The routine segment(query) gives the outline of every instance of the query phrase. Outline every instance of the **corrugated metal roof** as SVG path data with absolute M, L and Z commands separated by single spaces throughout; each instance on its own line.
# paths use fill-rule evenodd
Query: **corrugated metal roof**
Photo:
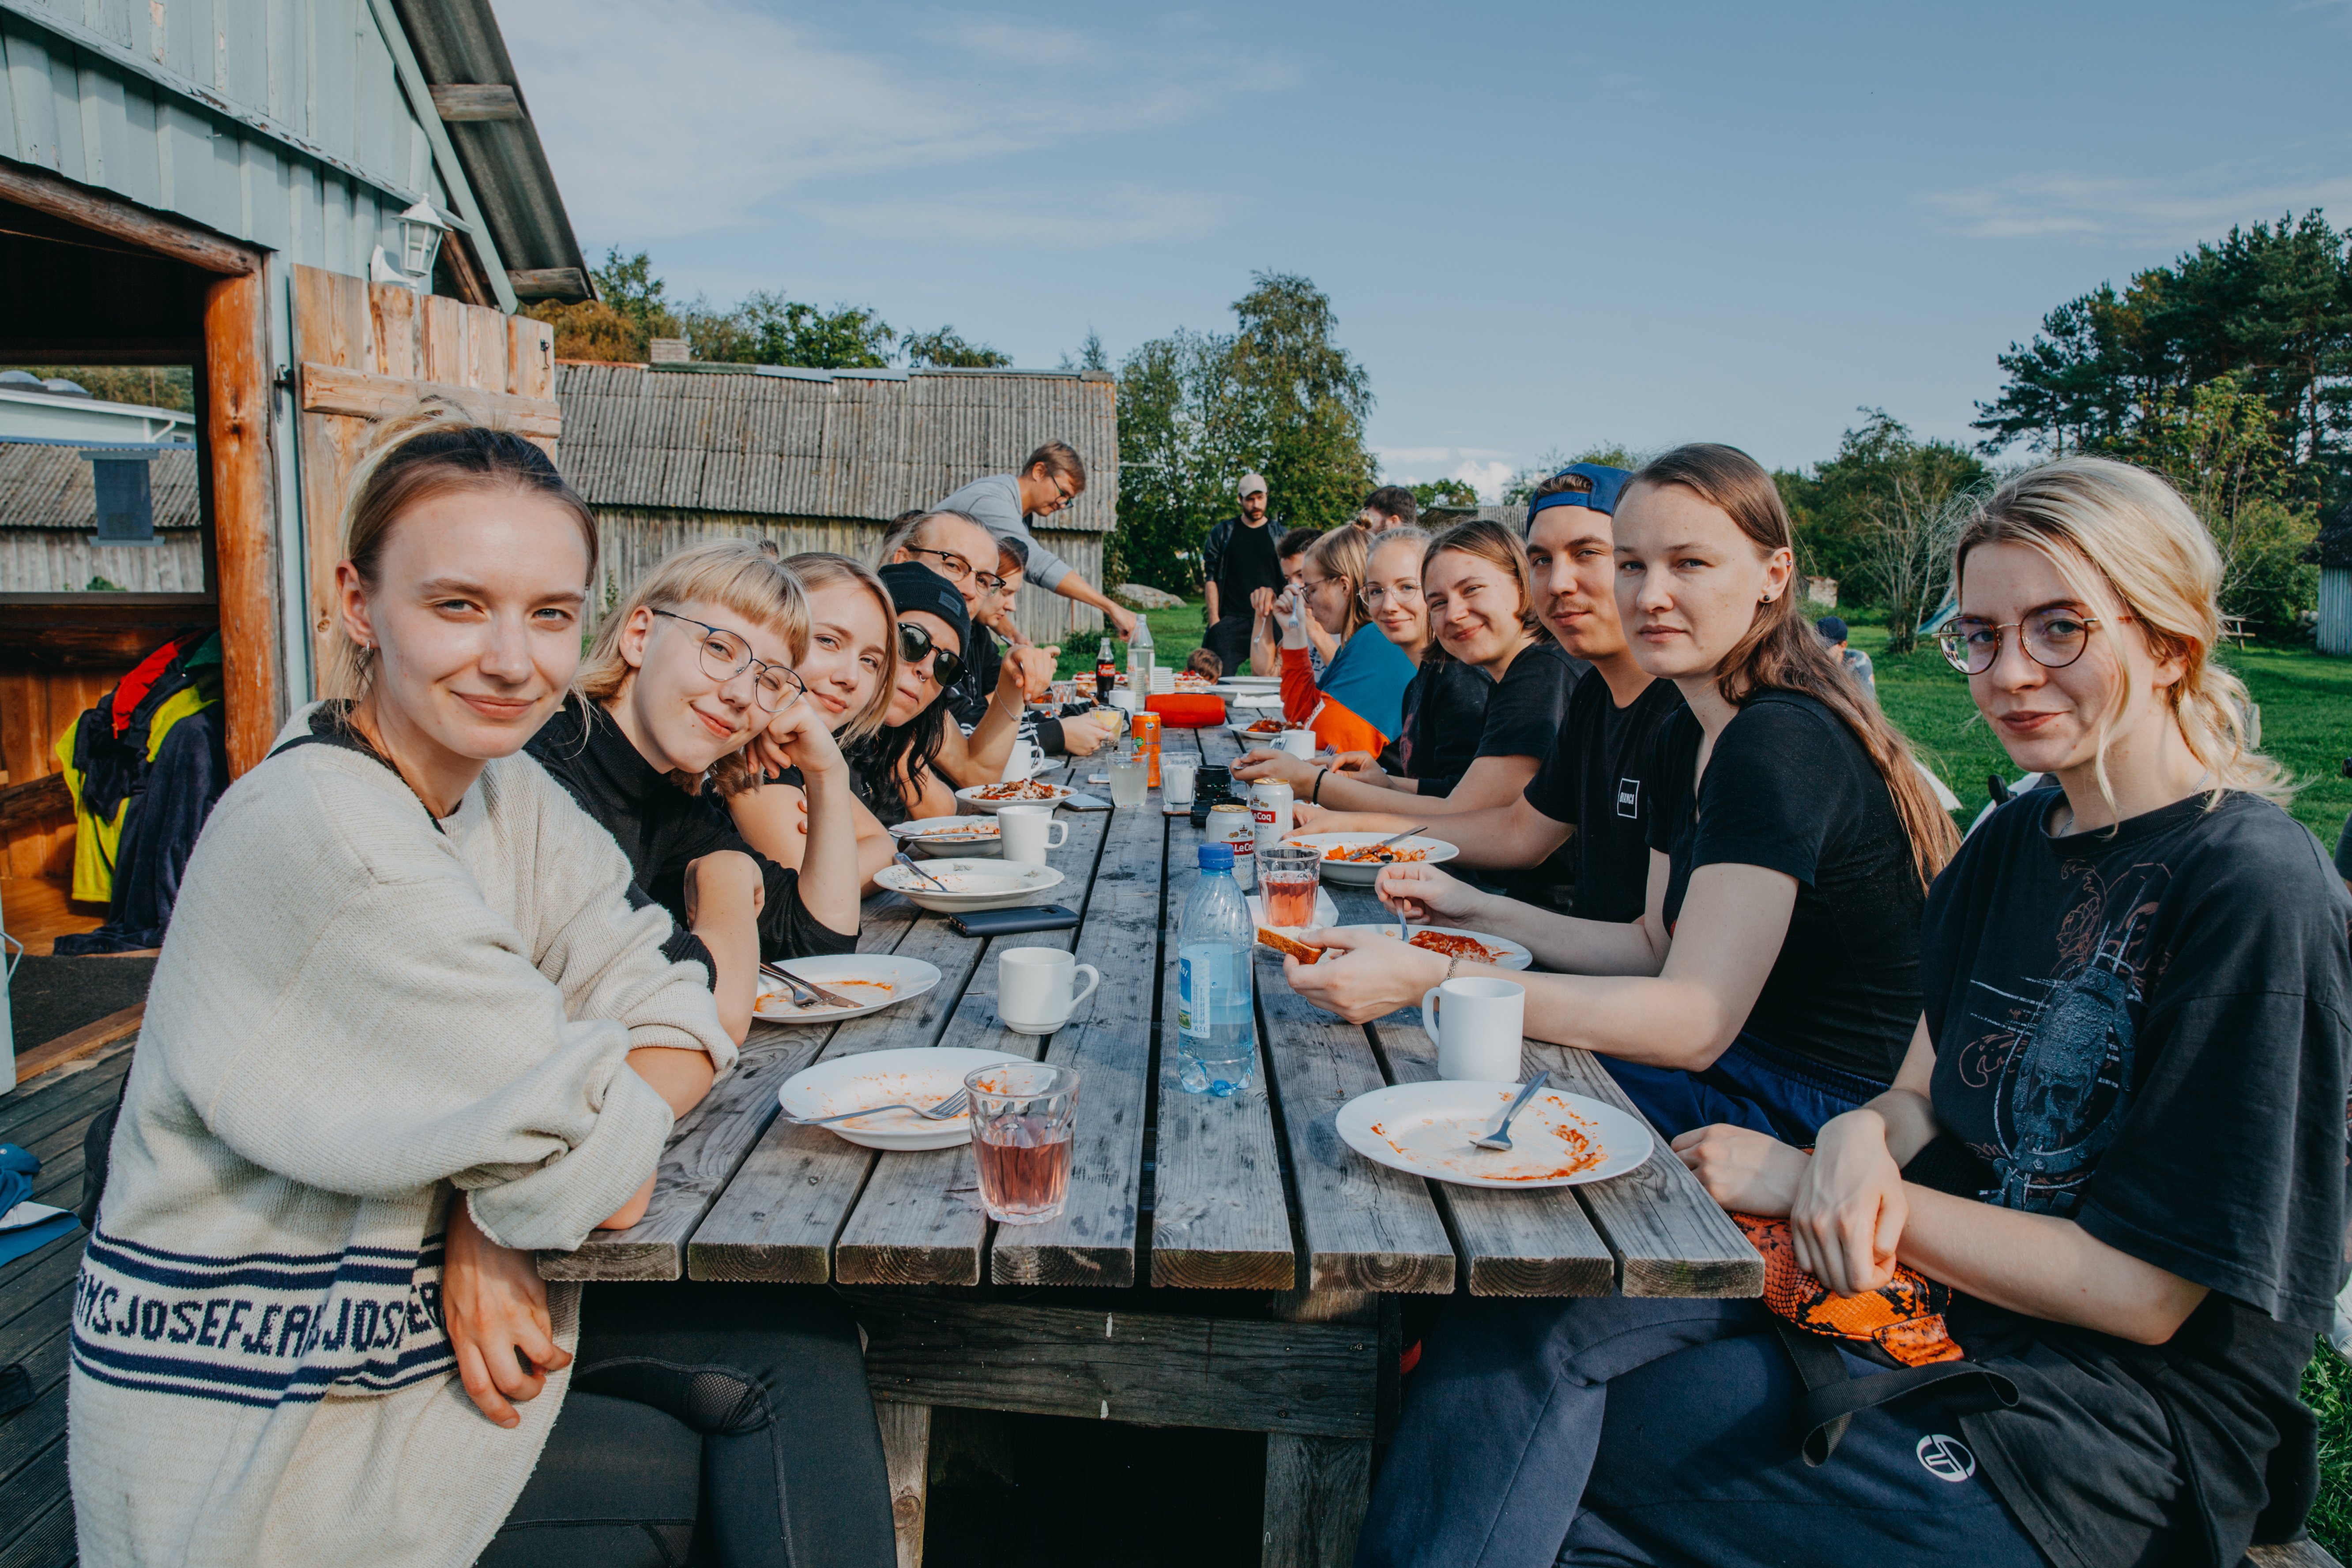
M 97 526 L 93 466 L 79 454 L 96 444 L 0 441 L 0 530 L 39 529 L 93 532 Z M 161 450 L 149 466 L 154 524 L 158 530 L 195 528 L 201 523 L 197 447 Z
M 1058 438 L 1076 449 L 1087 465 L 1089 485 L 1076 505 L 1053 520 L 1055 528 L 1106 533 L 1115 523 L 1118 468 L 1116 384 L 1101 374 L 923 370 L 884 377 L 864 373 L 692 374 L 605 364 L 561 363 L 555 390 L 563 413 L 561 466 L 592 505 L 693 510 L 764 515 L 886 521 L 912 507 L 929 505 L 980 476 L 1012 471 L 1038 444 Z

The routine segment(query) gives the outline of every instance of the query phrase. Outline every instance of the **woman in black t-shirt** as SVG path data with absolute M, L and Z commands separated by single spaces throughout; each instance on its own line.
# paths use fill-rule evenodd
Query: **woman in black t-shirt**
M 1487 521 L 1458 524 L 1427 545 L 1411 573 L 1423 637 L 1434 637 L 1408 690 L 1399 775 L 1370 768 L 1345 773 L 1274 751 L 1255 752 L 1234 771 L 1240 778 L 1281 777 L 1291 783 L 1298 799 L 1333 814 L 1315 816 L 1314 831 L 1348 831 L 1369 826 L 1351 814 L 1416 814 L 1398 826 L 1508 803 L 1523 792 L 1550 749 L 1581 666 L 1559 650 L 1538 614 L 1526 549 L 1511 531 Z M 1401 647 L 1408 645 L 1390 626 L 1402 616 L 1391 603 L 1405 587 L 1382 576 L 1401 530 L 1381 536 L 1365 594 L 1373 619 Z
M 1926 886 L 1958 838 L 1901 737 L 1849 681 L 1796 609 L 1790 520 L 1768 472 L 1731 447 L 1695 445 L 1655 458 L 1625 486 L 1613 521 L 1618 609 L 1637 663 L 1680 688 L 1689 706 L 1661 731 L 1645 912 L 1630 924 L 1571 919 L 1481 893 L 1433 867 L 1409 863 L 1381 872 L 1381 898 L 1411 914 L 1514 938 L 1562 975 L 1522 974 L 1528 1035 L 1594 1050 L 1643 1111 L 1668 1135 L 1724 1121 L 1794 1139 L 1882 1090 L 1895 1073 L 1918 1006 L 1917 918 Z M 1354 1020 L 1407 1006 L 1464 965 L 1365 931 L 1339 931 L 1330 944 L 1370 952 L 1291 970 L 1296 990 Z
M 1727 1209 L 1786 1219 L 1797 1263 L 1833 1292 L 1875 1290 L 1902 1265 L 1953 1291 L 1944 1317 L 1975 1397 L 1903 1396 L 1866 1344 L 1826 1386 L 1853 1420 L 1826 1464 L 1806 1465 L 1790 1433 L 1804 1392 L 1790 1363 L 1827 1342 L 1748 1303 L 1458 1304 L 1426 1348 L 1367 1524 L 1362 1563 L 1490 1563 L 1851 1561 L 2080 1567 L 2240 1563 L 2249 1544 L 2294 1539 L 2317 1486 L 2314 1419 L 2296 1394 L 2346 1270 L 2347 1059 L 2352 1059 L 2352 904 L 2313 837 L 2281 811 L 2282 770 L 2247 747 L 2243 686 L 2213 664 L 2221 562 L 2201 522 L 2160 479 L 2106 459 L 2068 458 L 2007 482 L 1960 534 L 1958 616 L 1943 641 L 2015 763 L 2056 779 L 1993 813 L 1934 884 L 1925 913 L 1925 1008 L 1895 1088 L 1822 1127 L 1810 1154 L 1746 1130 L 1717 1126 L 1676 1141 L 1676 1152 Z

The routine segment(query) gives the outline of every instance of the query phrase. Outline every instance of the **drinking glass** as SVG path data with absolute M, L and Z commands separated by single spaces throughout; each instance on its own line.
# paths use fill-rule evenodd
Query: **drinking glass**
M 1039 1062 L 999 1062 L 973 1070 L 963 1082 L 971 1097 L 970 1121 L 979 1192 L 987 1214 L 1003 1225 L 1038 1224 L 1059 1215 L 1066 1200 L 1080 1074 L 1076 1069 Z
M 1163 763 L 1163 801 L 1168 807 L 1189 806 L 1193 797 L 1197 764 L 1186 762 L 1168 761 Z
M 1123 748 L 1108 761 L 1108 774 L 1111 798 L 1114 805 L 1120 808 L 1135 808 L 1143 805 L 1147 795 L 1149 759 L 1142 752 Z
M 1257 874 L 1266 925 L 1276 928 L 1301 928 L 1314 925 L 1321 862 L 1321 852 L 1310 847 L 1275 843 L 1258 851 Z

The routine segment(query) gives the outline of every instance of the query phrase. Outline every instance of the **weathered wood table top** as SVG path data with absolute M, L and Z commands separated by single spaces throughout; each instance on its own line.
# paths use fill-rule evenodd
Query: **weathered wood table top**
M 1140 810 L 1065 814 L 1069 837 L 1048 859 L 1067 876 L 1057 899 L 1082 915 L 1076 930 L 1000 939 L 1014 945 L 1066 945 L 1102 971 L 1101 984 L 1064 1028 L 1045 1041 L 1007 1031 L 995 1013 L 993 942 L 965 937 L 893 894 L 868 900 L 859 950 L 920 957 L 941 969 L 943 984 L 916 1001 L 836 1025 L 756 1025 L 735 1071 L 674 1130 L 646 1219 L 540 1263 L 548 1278 L 590 1280 L 730 1279 L 898 1286 L 1052 1285 L 1444 1294 L 1464 1279 L 1474 1295 L 1749 1296 L 1761 1291 L 1761 1259 L 1665 1149 L 1626 1176 L 1570 1188 L 1500 1192 L 1431 1183 L 1362 1159 L 1339 1138 L 1335 1113 L 1368 1089 L 1435 1077 L 1434 1050 L 1413 1013 L 1349 1026 L 1294 994 L 1276 958 L 1261 951 L 1256 970 L 1263 1068 L 1256 1087 L 1227 1100 L 1181 1092 L 1175 1079 L 1173 942 L 1202 837 L 1186 817 L 1164 816 L 1157 790 Z M 997 1228 L 979 1207 L 970 1150 L 876 1152 L 778 1117 L 777 1087 L 812 1062 L 890 1047 L 947 1045 L 1000 1049 L 1076 1066 L 1084 1079 L 1067 1209 L 1054 1222 Z M 1527 1057 L 1568 1089 L 1632 1109 L 1586 1052 L 1530 1042 Z M 1227 732 L 1168 731 L 1164 754 L 1224 763 L 1236 753 Z M 1347 921 L 1381 919 L 1370 890 L 1331 888 Z M 1106 798 L 1091 759 L 1053 775 Z

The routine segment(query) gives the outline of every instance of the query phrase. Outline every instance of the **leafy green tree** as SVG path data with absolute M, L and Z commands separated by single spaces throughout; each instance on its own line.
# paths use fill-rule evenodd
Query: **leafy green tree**
M 648 253 L 642 251 L 625 259 L 615 246 L 609 248 L 603 265 L 591 270 L 599 300 L 632 323 L 643 338 L 678 336 L 678 321 L 668 304 L 667 283 L 653 273 Z
M 1111 368 L 1099 334 L 1090 327 L 1081 346 L 1075 353 L 1065 351 L 1057 368 L 1065 372 L 1107 372 Z
M 1794 524 L 1801 574 L 1835 578 L 1841 583 L 1841 600 L 1876 603 L 1887 613 L 1891 651 L 1905 652 L 1915 647 L 1917 626 L 1948 589 L 1949 555 L 1959 511 L 1991 476 L 1979 457 L 1948 441 L 1918 441 L 1907 426 L 1881 409 L 1864 408 L 1864 422 L 1844 433 L 1838 454 L 1809 473 L 1783 471 L 1774 475 Z
M 1479 503 L 1475 489 L 1465 481 L 1455 479 L 1447 479 L 1409 486 L 1417 506 L 1424 510 L 1434 507 L 1476 507 Z
M 878 369 L 889 366 L 898 332 L 869 308 L 837 305 L 830 311 L 765 290 L 750 295 L 737 310 L 752 341 L 752 363 L 823 369 Z
M 907 334 L 902 341 L 909 367 L 992 368 L 1012 366 L 1012 357 L 988 345 L 968 342 L 950 326 L 943 326 L 933 332 Z
M 1335 342 L 1336 321 L 1328 299 L 1306 278 L 1258 272 L 1248 293 L 1234 306 L 1239 328 L 1232 336 L 1181 331 L 1143 343 L 1120 364 L 1120 468 L 1119 525 L 1110 541 L 1108 576 L 1183 589 L 1198 585 L 1202 573 L 1200 551 L 1209 526 L 1234 512 L 1233 481 L 1251 468 L 1266 477 L 1275 516 L 1289 525 L 1325 528 L 1353 519 L 1377 471 L 1362 438 L 1372 400 L 1368 374 Z

